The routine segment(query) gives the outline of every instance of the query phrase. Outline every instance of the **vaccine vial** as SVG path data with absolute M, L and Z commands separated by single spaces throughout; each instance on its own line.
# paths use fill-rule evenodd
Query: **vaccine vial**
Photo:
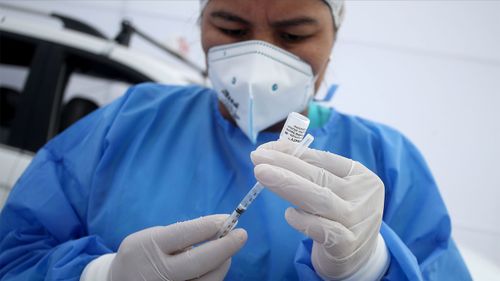
M 301 142 L 304 137 L 308 127 L 311 121 L 306 117 L 296 112 L 291 112 L 288 117 L 282 130 L 279 137 L 280 141 L 285 139 L 296 143 Z

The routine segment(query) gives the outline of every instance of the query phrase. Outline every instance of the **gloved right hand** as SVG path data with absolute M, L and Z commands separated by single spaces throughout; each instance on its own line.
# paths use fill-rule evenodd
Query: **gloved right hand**
M 241 229 L 234 230 L 224 237 L 220 239 L 210 241 L 216 234 L 228 215 L 212 215 L 188 221 L 178 223 L 167 226 L 152 227 L 129 235 L 123 240 L 116 255 L 112 261 L 108 277 L 108 281 L 169 280 L 188 280 L 192 279 L 208 281 L 223 280 L 230 266 L 231 258 L 246 242 L 247 234 L 245 230 Z M 200 246 L 192 247 L 201 243 Z
M 386 273 L 390 259 L 384 239 L 379 233 L 384 209 L 384 184 L 378 176 L 360 163 L 328 152 L 308 148 L 299 158 L 292 155 L 298 144 L 283 141 L 265 143 L 250 155 L 255 166 L 255 174 L 258 181 L 272 191 L 297 207 L 286 209 L 285 218 L 289 224 L 312 239 L 311 262 L 317 274 L 326 280 L 377 280 Z

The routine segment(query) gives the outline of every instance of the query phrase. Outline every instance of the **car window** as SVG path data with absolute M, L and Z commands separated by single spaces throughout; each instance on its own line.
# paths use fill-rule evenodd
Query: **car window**
M 65 63 L 65 67 L 68 71 L 67 81 L 63 91 L 60 111 L 59 128 L 59 132 L 65 129 L 94 110 L 100 107 L 108 104 L 123 94 L 131 85 L 151 80 L 129 68 L 115 62 L 106 57 L 84 53 L 68 49 Z
M 88 75 L 75 71 L 70 74 L 67 84 L 63 94 L 63 99 L 61 109 L 61 114 L 59 123 L 60 131 L 65 129 L 94 110 L 100 107 L 108 104 L 125 93 L 125 92 L 132 84 L 128 82 L 124 81 L 110 79 L 94 75 Z
M 30 69 L 30 66 L 33 59 L 36 48 L 35 44 L 19 40 L 0 33 L 0 121 L 0 143 L 7 144 L 11 131 L 12 125 L 18 109 L 20 97 L 24 89 Z
M 1 46 L 0 65 L 1 115 L 0 142 L 23 150 L 36 151 L 57 134 L 99 107 L 104 106 L 123 94 L 131 85 L 152 80 L 151 78 L 129 66 L 117 62 L 103 54 L 91 53 L 81 49 L 32 38 L 18 34 L 12 34 L 5 32 L 0 32 Z

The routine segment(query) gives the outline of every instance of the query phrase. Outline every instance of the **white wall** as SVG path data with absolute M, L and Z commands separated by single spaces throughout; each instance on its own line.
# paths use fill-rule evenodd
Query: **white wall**
M 500 157 L 500 63 L 500 3 L 492 1 L 396 1 L 386 2 L 350 1 L 348 5 L 346 20 L 334 52 L 334 78 L 341 86 L 333 104 L 345 111 L 355 113 L 396 127 L 410 137 L 423 152 L 436 178 L 453 219 L 454 235 L 463 250 L 477 280 L 491 280 L 485 264 L 500 264 L 500 206 L 496 201 L 500 196 L 500 185 L 496 178 L 496 171 Z M 484 263 L 478 263 L 478 258 L 484 259 Z
M 332 102 L 339 110 L 369 118 L 395 127 L 407 135 L 421 149 L 437 179 L 453 220 L 454 236 L 463 250 L 477 280 L 494 279 L 487 273 L 497 269 L 500 262 L 500 210 L 500 183 L 497 179 L 500 153 L 500 1 L 348 1 L 346 17 L 335 48 L 328 81 L 341 84 Z M 184 37 L 191 47 L 189 57 L 203 65 L 203 57 L 199 43 L 196 21 L 198 14 L 198 0 L 184 1 L 2 1 L 49 11 L 56 10 L 85 19 L 96 25 L 108 35 L 113 36 L 117 33 L 120 19 L 126 17 L 162 41 L 176 46 L 178 37 Z M 163 58 L 161 54 L 140 41 L 134 40 L 132 46 Z
M 333 70 L 333 79 L 341 85 L 333 103 L 339 109 L 385 123 L 399 129 L 413 140 L 425 156 L 440 186 L 442 194 L 452 216 L 455 236 L 458 243 L 469 252 L 473 252 L 499 266 L 500 262 L 500 205 L 497 201 L 500 196 L 500 184 L 497 179 L 500 155 L 500 2 L 492 1 L 349 1 L 345 22 L 334 51 Z

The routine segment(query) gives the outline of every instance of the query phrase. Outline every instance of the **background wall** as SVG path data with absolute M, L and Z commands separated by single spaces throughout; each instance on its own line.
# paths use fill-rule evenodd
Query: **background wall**
M 497 201 L 500 196 L 500 184 L 496 179 L 500 156 L 500 1 L 348 1 L 346 20 L 334 51 L 333 79 L 339 82 L 340 88 L 332 103 L 339 109 L 385 123 L 401 130 L 421 149 L 435 176 L 452 217 L 454 236 L 461 248 L 477 280 L 496 280 L 498 276 L 488 275 L 486 267 L 500 266 L 500 206 Z
M 334 49 L 327 82 L 341 85 L 331 103 L 340 111 L 361 116 L 393 126 L 409 137 L 423 152 L 440 186 L 442 194 L 452 216 L 455 238 L 477 280 L 493 280 L 494 272 L 500 272 L 500 203 L 500 184 L 497 179 L 499 167 L 500 147 L 500 1 L 347 1 L 347 14 Z M 47 11 L 56 11 L 84 19 L 112 38 L 118 32 L 120 20 L 127 18 L 160 40 L 186 53 L 189 57 L 203 66 L 203 55 L 201 51 L 197 24 L 199 1 L 4 1 L 0 2 Z M 168 59 L 142 41 L 133 39 L 132 48 L 140 49 L 162 59 Z

